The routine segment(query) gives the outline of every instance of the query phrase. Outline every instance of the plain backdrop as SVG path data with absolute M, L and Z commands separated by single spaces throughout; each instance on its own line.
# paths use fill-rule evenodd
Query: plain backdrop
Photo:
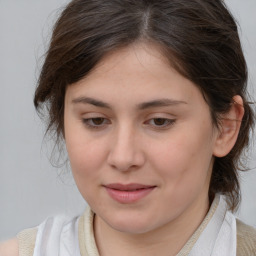
M 22 229 L 38 225 L 48 216 L 63 213 L 73 216 L 82 212 L 86 204 L 78 192 L 69 170 L 65 166 L 57 169 L 50 164 L 51 146 L 51 141 L 43 139 L 44 125 L 38 117 L 33 106 L 33 95 L 37 79 L 50 36 L 50 31 L 55 20 L 62 7 L 69 1 L 65 0 L 0 0 L 0 240 L 8 238 L 13 236 Z M 255 90 L 256 81 L 256 0 L 226 0 L 227 4 L 240 24 L 240 32 L 243 46 L 249 69 L 250 78 L 249 83 L 251 95 L 256 98 Z M 256 169 L 242 175 L 241 179 L 242 193 L 242 203 L 238 215 L 244 222 L 256 226 Z M 252 145 L 251 150 L 255 151 L 251 155 L 252 160 L 248 164 L 252 167 L 256 167 L 256 146 Z

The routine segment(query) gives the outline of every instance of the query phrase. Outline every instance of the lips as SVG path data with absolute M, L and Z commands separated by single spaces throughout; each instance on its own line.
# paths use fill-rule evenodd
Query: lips
M 109 196 L 116 201 L 123 204 L 127 204 L 136 202 L 142 199 L 151 193 L 156 187 L 156 186 L 140 184 L 134 184 L 136 183 L 130 184 L 121 184 L 115 183 L 113 184 L 108 184 L 104 186 Z
M 109 184 L 104 187 L 106 187 L 112 189 L 124 191 L 133 191 L 142 189 L 146 189 L 154 187 L 154 186 L 139 184 L 131 184 L 123 185 L 125 184 L 120 184 L 114 183 L 116 184 Z

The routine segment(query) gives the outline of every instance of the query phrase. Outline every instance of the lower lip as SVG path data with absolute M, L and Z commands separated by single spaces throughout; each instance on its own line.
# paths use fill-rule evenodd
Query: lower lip
M 107 191 L 111 198 L 120 203 L 125 204 L 133 203 L 138 201 L 142 199 L 148 195 L 149 193 L 153 191 L 155 187 L 153 187 L 142 189 L 131 191 L 126 191 L 118 190 L 106 187 L 105 187 Z

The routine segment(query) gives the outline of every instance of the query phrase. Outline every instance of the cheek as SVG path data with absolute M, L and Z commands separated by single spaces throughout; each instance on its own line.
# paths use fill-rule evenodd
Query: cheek
M 99 184 L 101 170 L 103 170 L 102 165 L 103 161 L 102 161 L 104 153 L 102 148 L 96 143 L 90 143 L 87 141 L 81 140 L 73 137 L 68 139 L 66 143 L 70 162 L 70 164 L 74 179 L 76 183 L 78 189 L 83 197 L 87 202 L 91 202 L 94 198 L 93 197 L 94 192 L 97 187 L 95 184 Z
M 81 172 L 81 174 L 85 172 L 87 172 L 94 169 L 101 164 L 101 160 L 102 156 L 104 153 L 103 149 L 99 147 L 100 146 L 93 144 L 92 146 L 91 144 L 87 142 L 83 144 L 82 142 L 77 143 L 73 141 L 69 141 L 67 144 L 67 147 L 69 158 L 73 172 Z
M 102 147 L 102 142 L 90 136 L 80 127 L 74 129 L 72 127 L 66 129 L 66 146 L 67 150 L 72 171 L 75 179 L 82 182 L 86 181 L 87 182 L 94 177 L 96 177 L 97 173 L 95 170 L 99 170 L 102 169 L 103 160 L 106 154 L 106 147 Z
M 174 183 L 184 184 L 185 187 L 187 184 L 191 184 L 191 181 L 199 183 L 207 177 L 212 157 L 212 147 L 211 142 L 208 135 L 202 137 L 202 133 L 195 134 L 190 134 L 184 131 L 179 134 L 175 134 L 172 139 L 167 140 L 157 147 L 155 147 L 154 154 L 152 154 L 152 158 L 154 158 L 153 164 L 155 165 L 155 169 L 159 170 L 166 180 L 168 180 Z
M 199 141 L 183 135 L 182 138 L 176 137 L 176 139 L 164 144 L 163 147 L 162 154 L 158 153 L 158 158 L 155 158 L 154 165 L 155 163 L 154 169 L 158 171 L 162 181 L 161 185 L 164 192 L 163 201 L 170 203 L 171 208 L 183 210 L 182 209 L 200 195 L 207 195 L 208 193 L 211 171 L 211 161 L 212 157 L 210 147 L 203 146 L 204 144 Z

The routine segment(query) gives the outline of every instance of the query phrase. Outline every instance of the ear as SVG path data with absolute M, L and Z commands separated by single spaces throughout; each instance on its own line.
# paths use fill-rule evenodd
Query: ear
M 242 120 L 244 114 L 243 99 L 238 95 L 237 95 L 233 97 L 233 102 L 231 107 L 229 111 L 221 116 L 220 126 L 217 132 L 217 136 L 214 147 L 213 154 L 214 156 L 219 157 L 223 157 L 227 155 L 232 149 L 236 142 L 239 132 Z

